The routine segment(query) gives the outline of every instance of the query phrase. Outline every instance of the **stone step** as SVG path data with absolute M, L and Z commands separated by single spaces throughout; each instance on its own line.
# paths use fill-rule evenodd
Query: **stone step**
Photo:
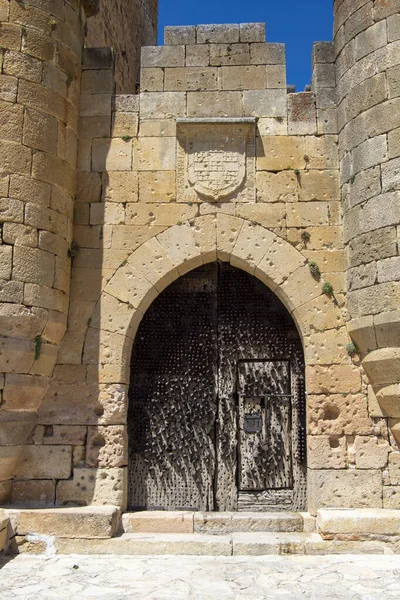
M 34 535 L 61 538 L 106 538 L 111 538 L 116 534 L 119 528 L 120 516 L 120 510 L 114 506 L 89 506 L 87 507 L 57 508 L 49 509 L 6 509 L 6 514 L 9 519 L 13 532 L 18 536 Z
M 400 511 L 395 509 L 375 509 L 371 508 L 345 509 L 334 509 L 329 508 L 317 510 L 317 522 L 318 530 L 324 538 L 338 539 L 351 536 L 353 539 L 358 538 L 360 539 L 366 536 L 400 536 Z
M 0 555 L 5 549 L 7 544 L 8 538 L 8 527 L 9 519 L 5 511 L 1 509 L 0 510 Z
M 315 519 L 309 515 L 292 512 L 199 512 L 177 511 L 144 511 L 138 512 L 125 513 L 122 518 L 123 533 L 188 533 L 186 534 L 197 533 L 217 535 L 224 535 L 235 532 L 298 532 L 315 530 Z
M 370 554 L 392 553 L 396 551 L 383 542 L 377 541 L 354 542 L 350 541 L 324 541 L 319 534 L 288 532 L 277 533 L 267 532 L 241 532 L 228 535 L 186 534 L 126 534 L 110 539 L 54 538 L 46 541 L 40 538 L 17 538 L 20 552 L 41 554 L 122 555 L 127 556 L 150 555 L 192 555 L 215 556 L 250 555 L 254 556 L 279 555 Z

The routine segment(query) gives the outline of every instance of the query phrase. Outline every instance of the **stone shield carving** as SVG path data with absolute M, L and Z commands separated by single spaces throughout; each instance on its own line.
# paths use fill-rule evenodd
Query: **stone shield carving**
M 189 182 L 199 194 L 215 200 L 228 196 L 237 190 L 243 183 L 246 172 L 245 152 L 246 148 L 244 139 L 240 140 L 231 139 L 227 136 L 210 140 L 192 139 L 187 139 L 187 152 L 188 160 L 187 165 Z
M 255 201 L 255 120 L 250 118 L 234 119 L 225 118 L 213 119 L 188 119 L 179 120 L 177 124 L 177 188 L 179 201 L 196 202 L 208 201 L 215 202 L 223 201 L 250 202 Z

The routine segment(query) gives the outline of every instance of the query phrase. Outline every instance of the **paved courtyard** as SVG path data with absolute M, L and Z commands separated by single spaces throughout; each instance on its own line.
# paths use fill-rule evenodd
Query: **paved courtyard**
M 317 600 L 334 599 L 353 600 L 398 599 L 400 595 L 400 556 L 352 556 L 310 557 L 302 556 L 282 557 L 278 556 L 256 557 L 151 557 L 88 556 L 74 555 L 51 557 L 21 555 L 11 561 L 0 559 L 0 599 L 41 600 L 100 599 L 115 600 L 128 598 L 144 600 L 283 600 L 308 598 Z

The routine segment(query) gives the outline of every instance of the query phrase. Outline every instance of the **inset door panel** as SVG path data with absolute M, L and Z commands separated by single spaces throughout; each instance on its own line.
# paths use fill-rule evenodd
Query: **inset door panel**
M 290 372 L 288 361 L 241 361 L 238 366 L 238 396 L 239 442 L 238 462 L 239 466 L 239 490 L 254 491 L 291 488 L 293 484 L 292 465 Z

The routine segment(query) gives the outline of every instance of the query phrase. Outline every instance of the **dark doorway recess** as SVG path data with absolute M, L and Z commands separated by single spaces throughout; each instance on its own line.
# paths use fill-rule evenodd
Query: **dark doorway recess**
M 128 420 L 129 444 L 129 505 L 132 510 L 144 509 L 225 511 L 248 510 L 304 510 L 306 493 L 304 360 L 301 342 L 293 320 L 279 299 L 255 277 L 226 263 L 217 262 L 206 265 L 183 276 L 166 289 L 150 306 L 138 330 L 132 354 L 130 397 Z

